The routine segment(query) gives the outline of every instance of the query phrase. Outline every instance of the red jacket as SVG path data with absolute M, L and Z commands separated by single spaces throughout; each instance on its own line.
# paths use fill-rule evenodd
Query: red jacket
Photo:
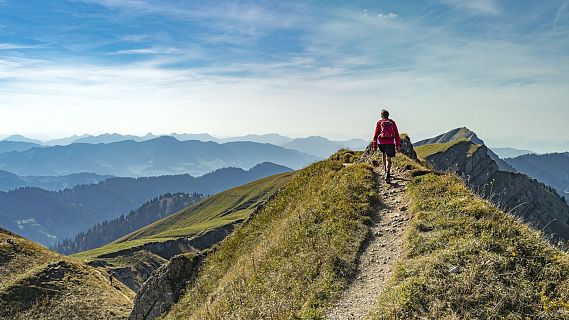
M 373 140 L 374 147 L 378 144 L 395 144 L 396 148 L 400 148 L 401 143 L 400 142 L 400 137 L 396 123 L 393 120 L 389 119 L 382 119 L 377 122 Z M 394 126 L 395 136 L 395 138 L 393 139 L 386 138 L 380 137 L 381 131 L 381 122 L 388 120 L 392 122 Z

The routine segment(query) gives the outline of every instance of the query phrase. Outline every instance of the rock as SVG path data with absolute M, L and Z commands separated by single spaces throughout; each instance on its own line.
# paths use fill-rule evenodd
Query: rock
M 401 143 L 400 152 L 412 159 L 417 160 L 418 158 L 410 139 L 408 135 L 402 135 L 401 138 Z
M 116 278 L 128 287 L 135 292 L 137 292 L 140 288 L 139 284 L 136 282 L 134 273 L 130 267 L 119 267 L 117 268 L 110 268 L 108 269 L 113 275 Z
M 459 266 L 454 266 L 450 268 L 449 271 L 452 274 L 457 274 L 462 272 L 462 268 Z
M 136 296 L 133 309 L 128 320 L 148 320 L 157 318 L 169 311 L 173 304 L 177 302 L 185 290 L 188 283 L 194 280 L 197 274 L 199 267 L 203 261 L 204 255 L 200 253 L 191 253 L 175 256 L 169 262 L 157 269 L 145 283 Z
M 401 137 L 401 146 L 399 152 L 405 155 L 414 160 L 418 160 L 416 153 L 409 137 L 404 133 Z M 379 164 L 379 153 L 373 151 L 371 147 L 371 143 L 370 142 L 360 159 L 356 161 L 356 163 L 369 162 L 375 165 L 374 160 Z
M 569 206 L 564 200 L 537 181 L 523 174 L 500 170 L 499 164 L 489 155 L 491 151 L 484 145 L 478 145 L 470 141 L 462 141 L 456 143 L 444 151 L 430 155 L 426 159 L 436 171 L 454 173 L 464 180 L 467 185 L 477 193 L 493 202 L 505 211 L 514 214 L 537 229 L 543 231 L 551 242 L 556 243 L 561 240 L 565 243 L 569 238 Z

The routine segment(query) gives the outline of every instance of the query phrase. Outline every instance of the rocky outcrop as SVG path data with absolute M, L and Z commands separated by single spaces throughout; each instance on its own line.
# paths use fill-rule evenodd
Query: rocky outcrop
M 512 213 L 521 218 L 527 223 L 544 232 L 554 242 L 561 240 L 565 241 L 569 240 L 569 205 L 550 188 L 523 174 L 500 170 L 499 166 L 488 154 L 488 147 L 476 144 L 471 141 L 466 140 L 457 143 L 445 150 L 428 156 L 426 160 L 438 171 L 447 171 L 455 173 L 463 179 L 471 189 L 493 202 L 497 206 L 504 210 Z
M 245 220 L 237 220 L 233 223 L 227 224 L 223 226 L 216 228 L 208 230 L 193 237 L 189 241 L 190 245 L 194 248 L 201 250 L 204 250 L 210 248 L 223 240 L 232 233 L 236 226 L 243 222 Z
M 169 262 L 157 269 L 145 283 L 136 296 L 133 309 L 129 317 L 130 320 L 147 320 L 154 319 L 169 311 L 173 304 L 177 302 L 182 295 L 189 282 L 193 281 L 203 260 L 203 254 L 190 253 L 173 257 Z
M 485 185 L 489 180 L 499 169 L 496 163 L 487 154 L 487 146 L 474 144 L 473 142 L 465 140 L 454 145 L 443 152 L 439 152 L 427 157 L 427 161 L 433 166 L 435 170 L 442 172 L 449 171 L 455 173 L 470 185 L 477 189 Z
M 401 135 L 401 141 L 400 152 L 410 158 L 414 160 L 417 160 L 418 158 L 410 139 L 408 135 L 404 134 L 405 135 Z
M 410 158 L 414 160 L 419 160 L 410 139 L 408 135 L 402 133 L 401 137 L 401 145 L 399 151 L 400 152 Z M 359 160 L 356 161 L 356 163 L 370 162 L 376 153 L 380 152 L 372 150 L 372 144 L 370 143 L 366 148 L 363 153 Z
M 167 260 L 176 255 L 188 252 L 195 251 L 197 250 L 191 245 L 191 240 L 186 238 L 177 238 L 179 239 L 165 241 L 161 242 L 152 242 L 122 250 L 106 254 L 101 255 L 97 258 L 115 258 L 121 256 L 126 256 L 131 255 L 135 252 L 140 251 L 146 251 L 157 255 Z
M 465 127 L 460 127 L 462 128 L 457 128 L 433 138 L 425 139 L 415 143 L 414 144 L 415 147 L 421 146 L 429 144 L 442 143 L 447 143 L 463 139 L 469 140 L 473 143 L 477 145 L 485 145 L 483 140 L 478 137 L 474 132 Z M 492 150 L 486 148 L 486 152 L 489 157 L 496 163 L 500 171 L 517 172 L 514 168 L 506 162 L 498 157 Z

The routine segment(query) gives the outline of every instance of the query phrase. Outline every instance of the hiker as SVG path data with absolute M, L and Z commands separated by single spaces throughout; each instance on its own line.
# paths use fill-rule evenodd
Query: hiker
M 114 278 L 112 273 L 109 273 L 109 277 L 110 285 L 113 286 L 113 278 Z
M 373 151 L 380 150 L 383 155 L 383 163 L 386 182 L 390 183 L 391 177 L 390 173 L 392 164 L 392 158 L 395 157 L 396 152 L 400 147 L 400 138 L 397 126 L 395 122 L 389 118 L 389 112 L 385 109 L 381 111 L 381 119 L 377 122 L 372 144 Z

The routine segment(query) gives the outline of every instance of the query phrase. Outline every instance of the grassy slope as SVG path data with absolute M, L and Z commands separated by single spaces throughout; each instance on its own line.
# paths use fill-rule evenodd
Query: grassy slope
M 416 151 L 419 158 L 425 159 L 430 156 L 437 153 L 445 152 L 452 147 L 461 143 L 470 143 L 470 139 L 462 138 L 446 143 L 441 143 L 429 144 L 417 147 L 415 147 L 415 151 Z M 471 155 L 481 146 L 476 144 L 472 144 L 468 152 L 468 155 Z
M 222 243 L 217 250 L 208 257 L 198 276 L 198 280 L 189 286 L 186 294 L 173 308 L 165 319 L 268 319 L 315 318 L 321 316 L 333 297 L 345 287 L 347 277 L 355 271 L 357 253 L 367 234 L 365 223 L 377 195 L 374 191 L 374 179 L 370 166 L 356 165 L 344 168 L 340 161 L 328 160 L 313 165 L 297 173 L 290 181 L 262 210 Z
M 114 289 L 110 286 L 107 274 L 64 257 L 28 240 L 10 233 L 0 230 L 0 293 L 0 319 L 125 319 L 130 311 L 131 303 L 134 293 L 117 281 Z M 15 244 L 7 243 L 7 239 L 11 239 Z
M 524 319 L 569 319 L 569 258 L 567 254 L 551 246 L 539 233 L 512 217 L 500 211 L 488 202 L 481 199 L 468 190 L 456 176 L 428 174 L 417 178 L 409 185 L 408 192 L 412 202 L 414 217 L 406 238 L 406 257 L 396 267 L 388 289 L 379 300 L 371 318 L 376 319 L 489 319 L 493 318 Z M 462 268 L 458 274 L 449 272 L 454 265 Z
M 285 173 L 261 179 L 251 183 L 225 191 L 210 197 L 177 213 L 162 219 L 146 227 L 140 229 L 105 246 L 73 255 L 73 257 L 81 259 L 92 259 L 100 255 L 117 251 L 150 242 L 163 241 L 184 237 L 192 236 L 209 229 L 222 226 L 248 217 L 255 207 L 289 180 L 293 173 Z

